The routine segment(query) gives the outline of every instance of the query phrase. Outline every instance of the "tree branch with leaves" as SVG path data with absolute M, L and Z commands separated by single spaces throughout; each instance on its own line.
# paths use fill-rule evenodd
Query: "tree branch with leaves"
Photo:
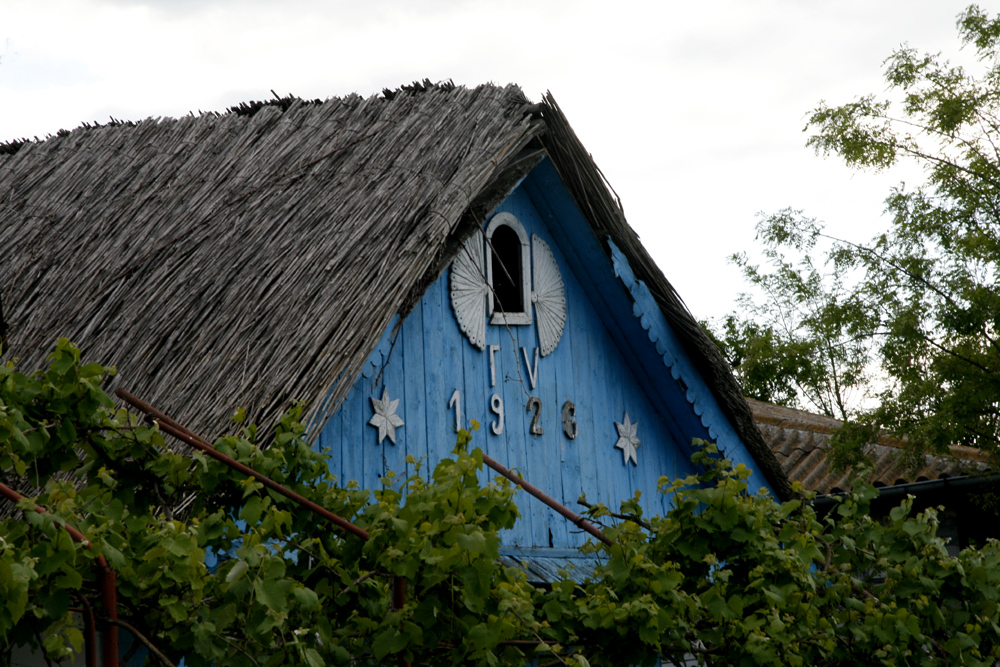
M 946 452 L 950 445 L 968 445 L 987 451 L 1000 464 L 1000 422 L 995 411 L 1000 402 L 1000 152 L 997 147 L 1000 112 L 1000 20 L 973 5 L 957 18 L 961 44 L 975 53 L 978 64 L 968 69 L 909 47 L 900 48 L 885 61 L 886 97 L 869 95 L 839 106 L 821 104 L 808 118 L 809 143 L 819 154 L 838 156 L 851 168 L 883 170 L 907 159 L 923 167 L 926 181 L 914 188 L 895 187 L 885 201 L 891 229 L 864 243 L 838 237 L 798 211 L 787 210 L 761 218 L 757 229 L 769 269 L 762 270 L 741 256 L 736 259 L 749 283 L 763 289 L 768 301 L 762 305 L 745 296 L 739 312 L 731 315 L 715 333 L 749 395 L 792 406 L 818 410 L 856 425 L 835 435 L 834 444 L 849 454 L 842 462 L 858 462 L 862 443 L 856 439 L 886 432 L 906 442 L 913 452 Z M 759 331 L 775 338 L 765 353 L 781 356 L 801 353 L 820 371 L 754 354 Z M 778 372 L 769 382 L 793 390 L 770 394 L 755 378 L 767 364 Z M 843 401 L 845 388 L 854 391 L 854 401 Z

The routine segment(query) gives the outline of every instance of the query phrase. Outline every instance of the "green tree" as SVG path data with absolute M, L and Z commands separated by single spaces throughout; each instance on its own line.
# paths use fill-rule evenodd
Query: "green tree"
M 742 269 L 747 281 L 764 291 L 765 299 L 757 303 L 748 293 L 740 296 L 737 312 L 724 317 L 718 332 L 708 322 L 703 325 L 729 361 L 746 396 L 780 405 L 811 408 L 831 417 L 847 419 L 867 386 L 871 340 L 857 331 L 856 321 L 858 302 L 850 296 L 842 278 L 826 275 L 808 254 L 800 254 L 797 263 L 787 258 L 780 248 L 770 245 L 763 250 L 773 271 L 765 273 L 749 262 L 744 253 L 732 258 Z M 775 225 L 791 211 L 769 218 L 766 225 Z
M 840 156 L 850 168 L 882 170 L 908 159 L 922 165 L 927 180 L 915 188 L 896 187 L 885 201 L 892 228 L 864 244 L 841 239 L 801 213 L 788 210 L 763 218 L 757 227 L 771 270 L 763 271 L 738 256 L 749 283 L 762 287 L 772 303 L 735 318 L 732 331 L 743 332 L 754 326 L 778 336 L 776 347 L 807 348 L 807 370 L 792 366 L 783 377 L 797 388 L 795 400 L 853 422 L 837 436 L 849 461 L 863 441 L 882 431 L 902 437 L 914 452 L 946 450 L 952 443 L 978 447 L 996 455 L 1000 441 L 1000 122 L 1000 21 L 973 5 L 957 18 L 962 44 L 974 52 L 979 63 L 970 69 L 951 64 L 940 55 L 922 54 L 907 46 L 896 51 L 885 62 L 886 99 L 870 95 L 840 106 L 821 105 L 811 114 L 806 130 L 814 132 L 807 142 L 820 154 Z M 726 332 L 717 336 L 746 353 L 751 365 L 764 363 L 751 346 Z M 844 388 L 855 391 L 855 401 L 844 400 Z
M 98 385 L 110 368 L 81 364 L 78 350 L 64 341 L 57 346 L 47 370 L 24 376 L 8 364 L 0 373 L 0 462 L 7 478 L 21 474 L 42 490 L 19 505 L 23 515 L 0 520 L 0 646 L 39 644 L 54 658 L 79 650 L 82 638 L 69 613 L 95 596 L 94 559 L 101 553 L 118 574 L 120 617 L 173 660 L 195 665 L 383 665 L 401 660 L 417 664 L 522 666 L 534 658 L 542 665 L 651 665 L 661 657 L 680 665 L 687 655 L 711 665 L 990 665 L 1000 657 L 1000 547 L 995 541 L 952 557 L 938 537 L 935 511 L 914 515 L 907 500 L 882 523 L 868 516 L 874 488 L 860 486 L 823 517 L 802 499 L 779 503 L 764 491 L 749 493 L 745 467 L 732 467 L 713 444 L 700 443 L 693 459 L 701 473 L 681 479 L 660 479 L 660 492 L 672 494 L 672 510 L 664 517 L 643 517 L 638 494 L 612 514 L 601 504 L 590 510 L 613 544 L 589 544 L 582 549 L 597 564 L 593 575 L 579 583 L 565 575 L 548 586 L 530 586 L 521 571 L 498 563 L 499 530 L 512 527 L 518 516 L 510 486 L 503 479 L 483 484 L 482 456 L 464 431 L 452 456 L 436 465 L 431 479 L 396 480 L 374 494 L 335 484 L 323 455 L 306 447 L 295 409 L 279 423 L 270 447 L 261 450 L 254 427 L 216 442 L 216 447 L 366 529 L 369 540 L 334 532 L 286 500 L 200 455 L 181 456 L 166 448 L 159 431 L 112 407 Z M 394 606 L 390 582 L 395 575 L 406 580 L 405 603 Z M 67 539 L 64 522 L 83 530 L 93 548 Z M 218 566 L 205 565 L 209 551 L 220 556 Z

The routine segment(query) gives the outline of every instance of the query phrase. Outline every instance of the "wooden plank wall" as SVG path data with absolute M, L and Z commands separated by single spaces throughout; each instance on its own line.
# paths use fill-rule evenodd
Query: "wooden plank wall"
M 317 445 L 333 449 L 332 466 L 342 483 L 354 479 L 365 488 L 379 488 L 388 469 L 405 476 L 414 472 L 404 461 L 406 454 L 429 459 L 421 474 L 427 477 L 435 461 L 449 454 L 455 443 L 455 413 L 448 403 L 456 389 L 460 392 L 463 424 L 475 419 L 482 425 L 472 443 L 579 512 L 578 496 L 616 508 L 620 502 L 640 490 L 647 512 L 665 513 L 669 500 L 656 492 L 658 477 L 690 474 L 690 439 L 708 436 L 666 367 L 646 371 L 666 378 L 639 377 L 647 350 L 640 354 L 632 348 L 645 346 L 655 350 L 631 314 L 629 293 L 614 274 L 611 263 L 583 222 L 562 220 L 557 239 L 551 228 L 560 211 L 537 205 L 541 186 L 537 181 L 517 188 L 496 210 L 515 214 L 529 234 L 539 235 L 553 249 L 567 293 L 567 326 L 555 352 L 539 359 L 537 385 L 532 389 L 521 348 L 525 348 L 531 361 L 538 343 L 535 326 L 487 327 L 487 345 L 499 345 L 495 358 L 496 386 L 490 386 L 489 350 L 478 351 L 461 334 L 450 305 L 447 272 L 430 287 L 419 306 L 406 318 L 393 342 L 384 336 L 363 376 L 321 434 Z M 571 524 L 520 491 L 517 500 L 523 517 L 516 529 L 504 537 L 504 544 L 527 547 L 565 548 L 580 545 L 585 539 Z M 400 402 L 398 413 L 406 424 L 397 430 L 397 443 L 377 442 L 377 429 L 367 424 L 373 413 L 371 397 L 381 398 L 383 387 Z M 615 422 L 622 423 L 626 412 L 639 429 L 638 465 L 623 462 Z M 569 400 L 576 404 L 577 439 L 565 436 L 561 421 L 562 405 Z M 503 433 L 495 436 L 490 429 L 496 418 L 490 409 L 490 396 L 496 392 L 503 401 L 505 417 Z M 529 435 L 531 416 L 525 406 L 530 396 L 541 399 L 540 422 L 544 435 Z M 589 241 L 567 241 L 566 234 L 590 235 Z M 610 308 L 617 295 L 626 310 Z

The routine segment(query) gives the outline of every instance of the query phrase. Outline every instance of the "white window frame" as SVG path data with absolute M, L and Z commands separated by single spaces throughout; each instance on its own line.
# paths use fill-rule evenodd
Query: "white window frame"
M 486 255 L 486 269 L 488 289 L 488 310 L 490 317 L 490 323 L 494 325 L 528 325 L 532 324 L 531 305 L 530 268 L 530 250 L 529 239 L 520 221 L 513 215 L 507 212 L 502 212 L 492 217 L 485 230 Z M 517 234 L 521 247 L 521 286 L 523 311 L 494 312 L 494 299 L 492 263 L 492 236 L 496 229 L 502 225 L 510 228 Z

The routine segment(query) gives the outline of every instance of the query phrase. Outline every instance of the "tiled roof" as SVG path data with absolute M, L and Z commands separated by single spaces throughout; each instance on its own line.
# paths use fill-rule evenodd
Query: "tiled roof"
M 831 432 L 842 425 L 841 421 L 821 415 L 747 399 L 755 420 L 763 436 L 791 482 L 800 481 L 805 489 L 825 494 L 849 489 L 854 478 L 853 470 L 834 471 L 828 456 L 830 448 L 829 440 Z M 878 442 L 867 445 L 866 452 L 874 466 L 871 481 L 877 486 L 888 486 L 919 481 L 954 477 L 985 470 L 985 454 L 970 447 L 951 447 L 951 456 L 923 455 L 923 465 L 914 470 L 905 460 L 899 442 L 884 436 Z

